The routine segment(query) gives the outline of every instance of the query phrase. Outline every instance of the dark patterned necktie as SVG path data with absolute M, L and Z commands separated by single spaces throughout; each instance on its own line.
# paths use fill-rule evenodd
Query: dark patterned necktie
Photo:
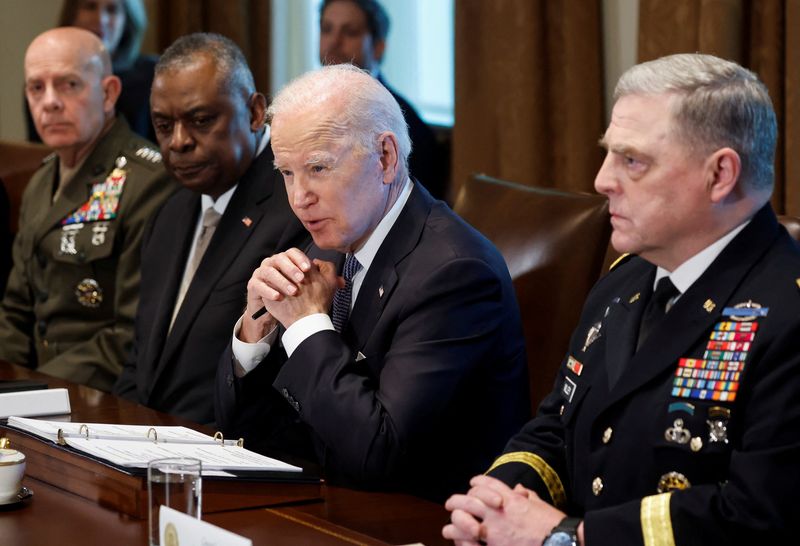
M 668 276 L 659 279 L 656 288 L 649 301 L 643 313 L 639 333 L 637 345 L 637 351 L 652 332 L 654 328 L 669 310 L 668 306 L 671 300 L 680 294 Z
M 337 332 L 341 333 L 348 320 L 351 305 L 353 278 L 362 267 L 353 254 L 348 254 L 346 258 L 343 273 L 345 281 L 345 286 L 337 290 L 333 298 L 332 315 L 332 322 L 334 327 Z

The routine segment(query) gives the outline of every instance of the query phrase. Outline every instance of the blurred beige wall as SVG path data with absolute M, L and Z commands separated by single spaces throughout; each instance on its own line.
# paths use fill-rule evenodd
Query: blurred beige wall
M 24 140 L 26 136 L 23 112 L 23 61 L 26 48 L 36 35 L 55 25 L 60 7 L 60 2 L 52 0 L 0 0 L 0 37 L 0 75 L 0 135 L 1 139 Z

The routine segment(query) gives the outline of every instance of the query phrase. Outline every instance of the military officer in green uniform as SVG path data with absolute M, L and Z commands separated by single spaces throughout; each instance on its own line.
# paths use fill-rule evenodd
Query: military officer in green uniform
M 140 278 L 139 266 L 140 243 L 147 220 L 176 187 L 162 167 L 159 153 L 130 130 L 125 120 L 115 115 L 115 103 L 120 92 L 120 80 L 112 74 L 109 56 L 100 40 L 90 32 L 74 28 L 57 28 L 41 34 L 30 44 L 25 57 L 25 92 L 37 129 L 44 142 L 54 150 L 31 179 L 22 198 L 19 230 L 13 247 L 13 265 L 0 311 L 0 359 L 34 368 L 41 372 L 110 391 L 131 345 Z

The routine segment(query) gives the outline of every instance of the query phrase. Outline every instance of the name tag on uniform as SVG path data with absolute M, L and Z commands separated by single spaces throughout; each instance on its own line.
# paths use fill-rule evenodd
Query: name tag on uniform
M 562 385 L 561 392 L 562 395 L 567 401 L 571 403 L 575 393 L 577 385 L 574 381 L 567 377 L 566 377 Z

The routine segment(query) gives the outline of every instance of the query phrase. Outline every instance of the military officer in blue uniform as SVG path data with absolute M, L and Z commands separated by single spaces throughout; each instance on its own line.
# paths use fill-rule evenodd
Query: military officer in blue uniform
M 629 253 L 591 291 L 551 392 L 535 417 L 513 438 L 485 476 L 474 477 L 468 494 L 451 496 L 447 504 L 453 515 L 443 534 L 459 543 L 630 546 L 795 544 L 793 528 L 800 510 L 800 250 L 777 221 L 770 206 L 776 133 L 775 115 L 766 88 L 754 74 L 733 63 L 706 55 L 682 54 L 638 65 L 626 72 L 617 85 L 611 122 L 600 144 L 609 151 L 594 184 L 597 190 L 608 197 L 615 249 Z
M 119 79 L 111 74 L 110 60 L 100 40 L 88 31 L 63 26 L 41 34 L 30 44 L 25 57 L 26 96 L 41 138 L 55 151 L 32 177 L 22 198 L 19 230 L 13 247 L 13 265 L 0 311 L 0 360 L 29 366 L 48 374 L 110 391 L 133 341 L 133 324 L 138 298 L 140 241 L 148 218 L 176 187 L 162 167 L 160 154 L 145 140 L 134 135 L 123 118 L 115 116 L 115 103 L 120 91 Z

